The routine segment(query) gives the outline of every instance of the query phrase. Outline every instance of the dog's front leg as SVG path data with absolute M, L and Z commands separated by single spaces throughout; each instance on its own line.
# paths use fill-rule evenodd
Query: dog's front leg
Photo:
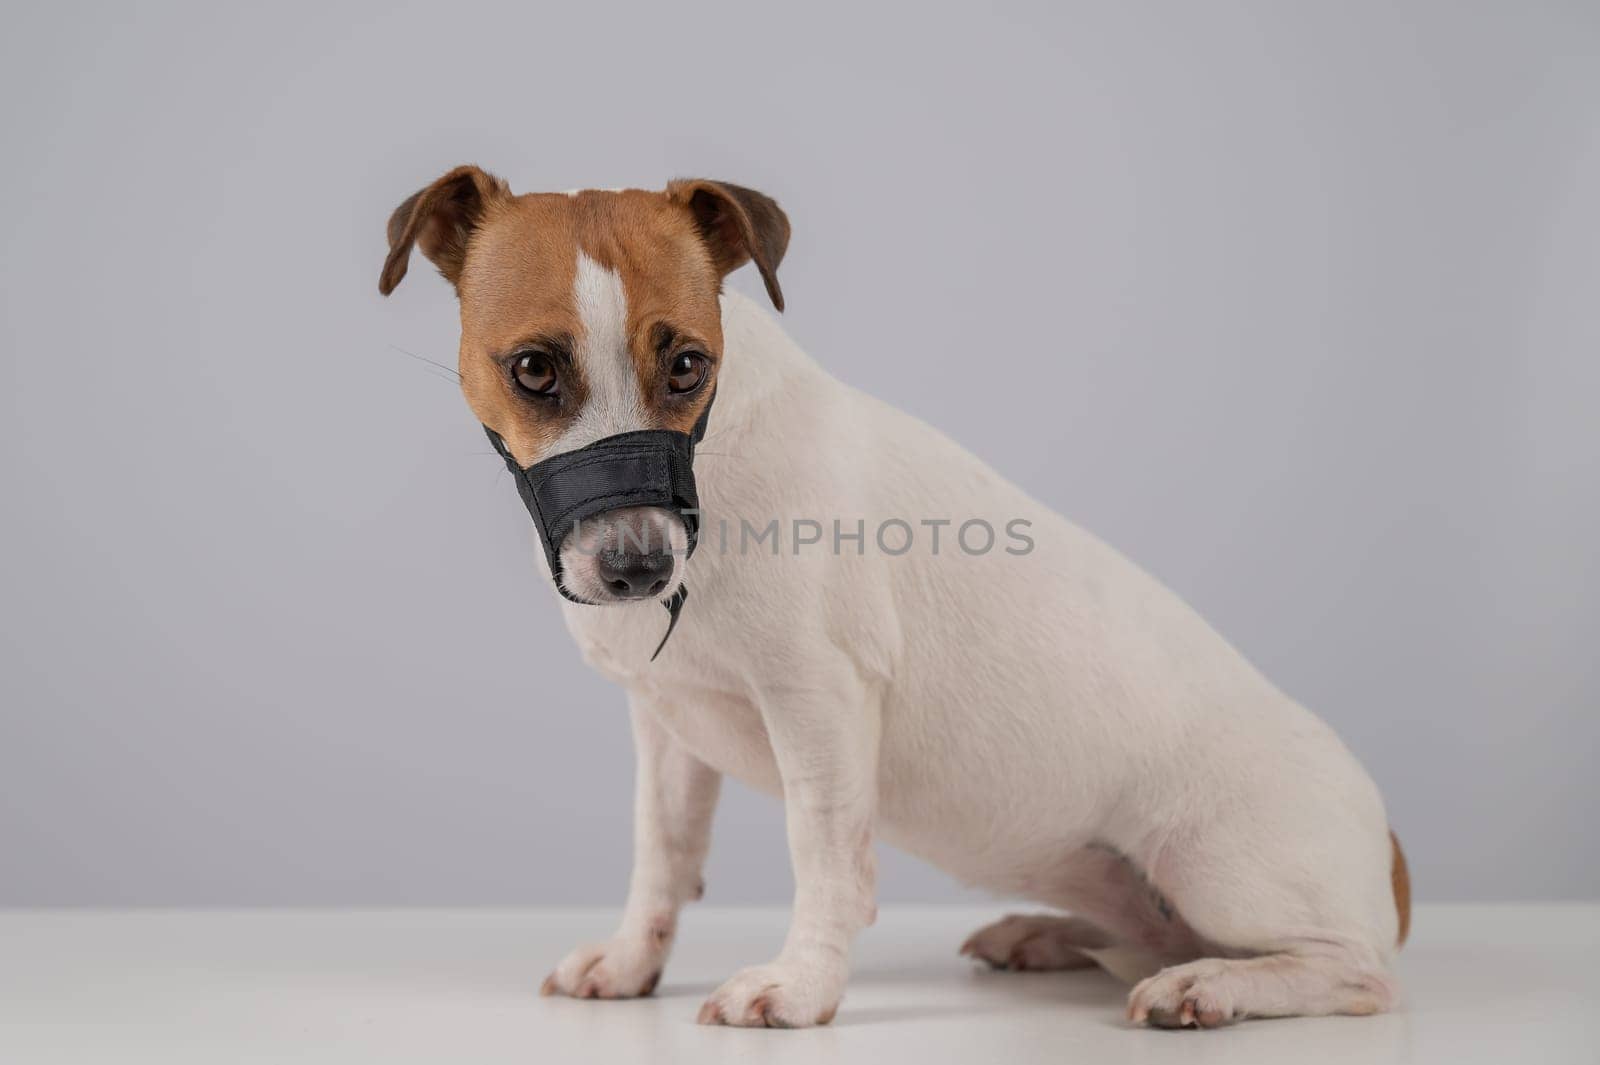
M 875 866 L 870 837 L 876 802 L 879 707 L 854 680 L 818 689 L 787 689 L 764 692 L 760 708 L 782 781 L 789 844 L 796 888 L 790 929 L 783 949 L 773 962 L 743 970 L 721 986 L 702 1006 L 700 1023 L 797 1028 L 831 1021 L 848 977 L 849 950 L 858 931 L 875 920 Z
M 581 946 L 571 952 L 545 981 L 540 993 L 590 998 L 620 998 L 651 994 L 657 984 L 674 938 L 680 908 L 703 894 L 702 870 L 709 844 L 712 817 L 720 789 L 721 775 L 692 756 L 665 730 L 647 700 L 629 697 L 637 759 L 633 871 L 622 923 L 608 942 Z

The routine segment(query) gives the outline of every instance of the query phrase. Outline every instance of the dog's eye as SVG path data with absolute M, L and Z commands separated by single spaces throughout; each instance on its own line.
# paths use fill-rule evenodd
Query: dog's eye
M 543 352 L 534 351 L 524 353 L 518 357 L 513 365 L 513 376 L 519 387 L 531 394 L 542 397 L 556 397 L 560 395 L 560 384 L 551 358 Z
M 676 394 L 692 393 L 705 379 L 708 361 L 704 356 L 694 352 L 685 352 L 678 355 L 671 364 L 668 382 L 669 391 Z

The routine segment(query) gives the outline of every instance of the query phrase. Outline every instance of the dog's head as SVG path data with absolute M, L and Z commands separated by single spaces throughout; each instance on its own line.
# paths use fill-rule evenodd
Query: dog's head
M 459 370 L 463 392 L 478 420 L 497 433 L 522 467 L 621 433 L 653 428 L 689 432 L 710 401 L 723 353 L 719 296 L 724 275 L 753 260 L 777 309 L 784 307 L 775 272 L 788 244 L 789 221 L 772 199 L 746 188 L 707 180 L 677 180 L 658 192 L 636 190 L 512 195 L 503 181 L 475 167 L 458 167 L 408 198 L 394 212 L 388 224 L 389 252 L 380 277 L 380 292 L 388 295 L 404 276 L 415 245 L 457 289 L 461 312 Z M 563 583 L 572 595 L 596 603 L 663 597 L 676 588 L 687 536 L 681 517 L 666 509 L 637 507 L 611 511 L 581 524 L 559 548 Z

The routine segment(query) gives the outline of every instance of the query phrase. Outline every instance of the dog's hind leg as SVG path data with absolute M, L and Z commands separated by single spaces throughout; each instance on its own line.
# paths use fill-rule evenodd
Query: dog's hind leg
M 1215 1027 L 1249 1017 L 1275 1017 L 1335 1014 L 1374 1014 L 1391 1007 L 1395 988 L 1381 967 L 1355 953 L 1306 942 L 1279 953 L 1247 958 L 1207 958 L 1165 969 L 1134 986 L 1128 1002 L 1128 1019 L 1158 1027 Z
M 1018 971 L 1051 971 L 1090 968 L 1096 961 L 1086 952 L 1112 946 L 1111 936 L 1081 917 L 1045 914 L 1027 915 L 1013 914 L 978 930 L 961 947 L 960 954 L 982 960 L 994 968 Z
M 1205 957 L 1166 968 L 1135 985 L 1128 1000 L 1128 1019 L 1163 1027 L 1212 1027 L 1248 1017 L 1377 1013 L 1391 1008 L 1397 992 L 1387 967 L 1396 947 L 1398 916 L 1391 880 L 1392 845 L 1386 830 L 1362 817 L 1325 814 L 1313 832 L 1299 831 L 1269 817 L 1206 826 L 1207 831 L 1171 845 L 1151 875 L 1208 947 Z
M 1060 861 L 1035 875 L 1035 882 L 1049 885 L 1038 893 L 1042 901 L 1061 907 L 1072 915 L 1012 915 L 976 931 L 964 944 L 960 953 L 978 958 L 996 968 L 1031 971 L 1077 969 L 1096 965 L 1130 985 L 1168 965 L 1195 959 L 1204 953 L 1192 931 L 1145 875 L 1115 848 L 1098 841 L 1067 853 Z

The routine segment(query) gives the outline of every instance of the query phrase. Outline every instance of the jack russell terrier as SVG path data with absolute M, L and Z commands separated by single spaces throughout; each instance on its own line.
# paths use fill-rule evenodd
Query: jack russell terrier
M 723 773 L 784 799 L 795 889 L 790 930 L 777 958 L 734 974 L 700 1008 L 701 1023 L 791 1028 L 828 1023 L 842 1000 L 853 938 L 875 918 L 874 838 L 886 839 L 973 885 L 1066 912 L 1007 918 L 976 932 L 961 950 L 999 968 L 1039 970 L 1099 966 L 1132 984 L 1126 1013 L 1134 1024 L 1206 1028 L 1249 1017 L 1378 1013 L 1395 1001 L 1389 966 L 1408 929 L 1410 885 L 1376 785 L 1327 725 L 1278 690 L 1179 598 L 1102 542 L 1046 509 L 936 430 L 837 381 L 799 350 L 758 305 L 721 287 L 728 272 L 753 261 L 775 306 L 790 223 L 772 198 L 729 183 L 681 179 L 664 189 L 513 195 L 502 180 L 469 165 L 448 172 L 393 212 L 379 290 L 388 295 L 403 277 L 414 245 L 452 282 L 460 301 L 459 381 L 469 405 L 511 467 L 547 547 L 542 560 L 585 661 L 627 690 L 637 755 L 633 875 L 621 922 L 610 941 L 574 949 L 545 981 L 542 992 L 594 999 L 650 995 L 662 974 L 682 905 L 703 895 L 702 868 Z

